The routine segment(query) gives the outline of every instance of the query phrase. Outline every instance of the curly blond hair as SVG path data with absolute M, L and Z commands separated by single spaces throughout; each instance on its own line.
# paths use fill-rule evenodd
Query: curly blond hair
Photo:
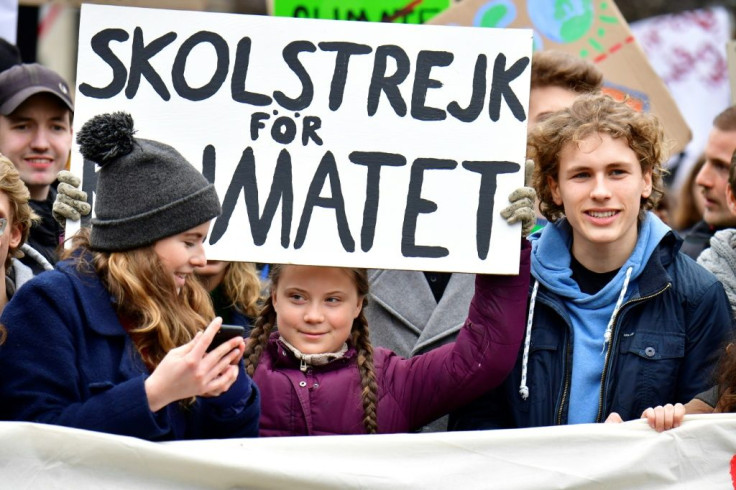
M 580 95 L 570 108 L 555 113 L 534 129 L 529 136 L 527 149 L 529 158 L 533 159 L 535 163 L 533 182 L 540 204 L 540 210 L 547 219 L 553 222 L 564 216 L 563 206 L 555 203 L 549 181 L 557 181 L 559 172 L 559 155 L 567 144 L 578 144 L 590 135 L 599 134 L 606 134 L 615 139 L 624 139 L 637 156 L 643 173 L 652 172 L 652 192 L 648 198 L 642 198 L 639 219 L 643 219 L 647 210 L 654 209 L 664 193 L 663 175 L 665 171 L 662 165 L 667 156 L 662 125 L 654 115 L 636 111 L 624 102 L 619 102 L 607 95 L 597 94 Z
M 13 257 L 19 258 L 23 257 L 23 252 L 19 249 L 27 241 L 32 224 L 40 219 L 34 212 L 28 203 L 30 199 L 30 194 L 13 163 L 6 157 L 0 153 L 0 192 L 4 193 L 8 198 L 11 214 L 8 218 L 7 228 L 18 226 L 21 232 L 21 239 L 17 247 L 10 247 L 5 262 L 6 271 Z

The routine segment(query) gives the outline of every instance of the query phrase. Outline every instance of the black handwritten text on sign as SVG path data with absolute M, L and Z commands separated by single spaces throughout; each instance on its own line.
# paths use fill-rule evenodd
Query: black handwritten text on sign
M 309 107 L 313 100 L 314 90 L 313 79 L 298 58 L 301 53 L 317 53 L 318 47 L 306 40 L 293 41 L 283 48 L 283 60 L 300 80 L 302 91 L 295 97 L 290 97 L 276 89 L 271 95 L 249 92 L 246 87 L 252 40 L 246 36 L 238 42 L 231 72 L 230 67 L 230 49 L 226 40 L 215 32 L 199 31 L 188 38 L 179 46 L 170 75 L 171 86 L 181 98 L 194 101 L 204 101 L 221 89 L 230 73 L 230 90 L 233 101 L 256 106 L 269 106 L 273 100 L 286 110 L 301 111 Z M 142 79 L 146 80 L 164 101 L 171 100 L 171 92 L 161 76 L 150 63 L 150 59 L 175 41 L 178 34 L 171 32 L 145 43 L 141 28 L 134 28 L 131 57 L 127 65 L 110 49 L 111 42 L 128 42 L 131 34 L 121 29 L 106 29 L 94 36 L 90 47 L 112 69 L 112 81 L 105 87 L 94 87 L 84 82 L 79 85 L 80 92 L 89 98 L 111 98 L 124 90 L 127 98 L 135 98 Z M 480 115 L 485 104 L 487 61 L 486 55 L 478 54 L 472 82 L 470 103 L 464 108 L 455 100 L 444 109 L 425 105 L 427 90 L 443 86 L 441 82 L 431 78 L 432 67 L 450 66 L 455 56 L 449 52 L 421 50 L 416 57 L 409 113 L 415 119 L 425 121 L 444 120 L 448 113 L 462 122 L 472 122 Z M 367 115 L 375 115 L 382 95 L 386 97 L 395 114 L 402 117 L 407 114 L 407 105 L 398 87 L 405 82 L 411 71 L 411 61 L 405 51 L 397 45 L 379 45 L 373 54 L 373 71 L 366 99 Z M 488 115 L 492 121 L 499 121 L 501 103 L 504 99 L 514 116 L 521 122 L 527 118 L 523 107 L 510 85 L 529 65 L 529 57 L 523 57 L 508 67 L 504 53 L 499 53 L 495 60 L 488 105 Z M 319 52 L 335 52 L 334 74 L 331 81 L 329 95 L 329 110 L 336 111 L 341 107 L 351 57 L 371 54 L 373 50 L 370 46 L 348 42 L 318 42 Z M 216 59 L 216 69 L 207 84 L 194 88 L 189 85 L 184 74 L 189 54 L 201 43 L 213 46 Z M 395 72 L 387 74 L 389 59 L 396 65 Z
M 124 109 L 133 115 L 142 137 L 163 141 L 179 149 L 217 187 L 224 213 L 213 222 L 208 242 L 222 260 L 299 261 L 324 264 L 467 271 L 512 271 L 519 239 L 509 240 L 512 228 L 500 223 L 499 207 L 518 180 L 524 156 L 531 34 L 515 30 L 458 29 L 434 26 L 408 26 L 174 11 L 159 16 L 161 11 L 89 5 L 82 7 L 77 97 L 79 124 L 94 114 Z M 85 176 L 95 175 L 85 167 Z

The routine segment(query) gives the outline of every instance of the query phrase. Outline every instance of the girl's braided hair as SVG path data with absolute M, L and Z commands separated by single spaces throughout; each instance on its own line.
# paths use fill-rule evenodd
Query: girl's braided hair
M 378 389 L 376 381 L 373 357 L 373 349 L 370 341 L 367 322 L 364 312 L 365 304 L 369 289 L 369 284 L 366 270 L 357 268 L 347 268 L 343 270 L 350 275 L 357 289 L 358 296 L 364 300 L 360 313 L 353 322 L 351 333 L 349 341 L 357 352 L 357 365 L 360 374 L 362 390 L 361 396 L 364 413 L 363 423 L 367 433 L 373 434 L 378 432 L 377 421 L 377 405 Z M 270 294 L 266 299 L 247 343 L 244 356 L 247 374 L 253 376 L 273 330 L 276 324 L 276 312 L 273 306 L 272 297 Z M 270 275 L 271 291 L 275 290 L 278 286 L 279 279 L 285 265 L 274 265 L 271 269 Z

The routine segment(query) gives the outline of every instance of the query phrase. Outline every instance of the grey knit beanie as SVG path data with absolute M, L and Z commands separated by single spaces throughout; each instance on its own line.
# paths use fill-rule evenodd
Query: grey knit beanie
M 95 202 L 95 216 L 92 220 L 90 244 L 95 250 L 110 251 L 123 251 L 151 245 L 158 240 L 186 231 L 218 216 L 221 211 L 219 200 L 213 185 L 175 149 L 157 141 L 135 138 L 132 118 L 128 113 L 118 112 L 95 116 L 84 124 L 76 137 L 83 157 L 100 165 Z

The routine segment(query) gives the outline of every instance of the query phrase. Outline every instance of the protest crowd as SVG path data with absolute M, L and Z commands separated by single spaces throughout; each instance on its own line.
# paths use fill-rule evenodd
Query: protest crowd
M 0 421 L 41 423 L 133 437 L 150 441 L 491 430 L 646 420 L 656 432 L 677 428 L 688 414 L 736 412 L 736 111 L 736 106 L 719 106 L 696 164 L 680 171 L 681 185 L 674 187 L 671 142 L 661 115 L 642 110 L 606 91 L 606 76 L 595 62 L 556 49 L 539 50 L 523 60 L 474 57 L 476 70 L 496 64 L 511 78 L 529 72 L 529 98 L 516 106 L 510 90 L 491 91 L 502 82 L 488 78 L 489 106 L 504 109 L 526 127 L 523 161 L 514 162 L 525 180 L 491 214 L 516 230 L 510 249 L 519 257 L 518 274 L 496 274 L 279 262 L 211 260 L 206 254 L 207 237 L 223 215 L 230 221 L 236 200 L 216 191 L 215 171 L 200 170 L 175 142 L 148 138 L 150 122 L 125 106 L 76 121 L 74 89 L 63 76 L 40 62 L 24 62 L 14 44 L 2 41 L 0 55 L 0 273 Z M 391 76 L 382 79 L 374 112 L 390 107 L 417 120 L 443 119 L 417 98 L 418 74 L 411 99 L 402 100 Z M 309 74 L 285 53 L 305 89 L 300 98 L 244 92 L 239 95 L 287 100 L 307 117 Z M 318 43 L 320 50 L 344 56 L 346 85 L 348 58 L 360 59 L 362 44 Z M 96 178 L 94 196 L 68 164 L 77 144 L 80 159 Z M 264 109 L 264 116 L 243 124 L 246 129 L 265 136 L 278 117 Z M 321 145 L 319 118 L 303 119 L 306 145 Z M 378 168 L 375 151 L 350 158 L 357 167 Z M 466 110 L 454 101 L 447 110 L 456 120 L 471 119 L 472 103 Z M 343 95 L 336 92 L 337 62 L 330 97 L 331 111 L 339 110 Z M 441 159 L 418 158 L 414 161 L 452 171 Z M 291 172 L 291 156 L 283 149 L 276 165 Z M 327 152 L 319 163 L 334 183 L 331 163 Z M 397 151 L 391 161 L 383 171 L 408 163 Z M 256 165 L 246 149 L 238 168 Z M 251 49 L 250 38 L 241 38 L 237 51 Z M 71 222 L 83 224 L 71 236 L 65 227 Z M 113 68 L 116 57 L 97 45 Z M 315 53 L 315 46 L 300 45 L 301 52 Z M 351 242 L 341 233 L 342 247 Z

